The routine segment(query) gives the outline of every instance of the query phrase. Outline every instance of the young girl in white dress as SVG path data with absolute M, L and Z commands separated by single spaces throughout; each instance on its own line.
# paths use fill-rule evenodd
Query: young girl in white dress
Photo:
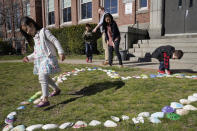
M 60 67 L 59 67 L 57 58 L 56 53 L 56 49 L 57 49 L 60 59 L 62 62 L 65 58 L 64 52 L 62 48 L 62 47 L 57 39 L 52 35 L 50 31 L 44 28 L 42 28 L 32 19 L 28 17 L 23 17 L 21 20 L 21 24 L 20 29 L 21 33 L 22 33 L 28 42 L 30 38 L 33 38 L 34 42 L 34 52 L 30 55 L 23 58 L 24 63 L 25 62 L 29 62 L 31 60 L 35 61 L 34 62 L 34 67 L 33 74 L 38 75 L 39 81 L 41 85 L 42 91 L 42 98 L 41 102 L 36 105 L 36 107 L 44 107 L 50 105 L 49 100 L 48 102 L 48 97 L 53 97 L 51 96 L 59 95 L 61 91 L 50 77 L 50 74 L 52 74 L 56 73 L 60 71 Z M 53 91 L 50 95 L 48 89 L 48 84 L 53 90 Z

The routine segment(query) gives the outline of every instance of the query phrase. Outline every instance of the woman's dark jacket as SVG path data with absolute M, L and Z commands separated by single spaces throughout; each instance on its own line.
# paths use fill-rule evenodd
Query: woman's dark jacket
M 107 15 L 108 14 L 109 14 L 109 15 L 111 18 L 111 25 L 110 23 L 112 34 L 112 38 L 113 42 L 117 37 L 119 41 L 120 39 L 120 32 L 118 27 L 116 23 L 113 19 L 112 15 L 108 13 L 106 14 L 105 15 L 104 17 L 103 28 L 105 32 L 106 38 L 104 39 L 109 40 L 109 39 L 107 31 L 107 22 L 106 24 L 105 19 Z

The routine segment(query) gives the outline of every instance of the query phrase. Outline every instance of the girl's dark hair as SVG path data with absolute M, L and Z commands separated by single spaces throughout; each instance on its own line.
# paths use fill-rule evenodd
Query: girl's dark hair
M 32 36 L 28 35 L 25 31 L 22 30 L 22 25 L 28 25 L 33 24 L 37 31 L 40 31 L 38 30 L 42 29 L 42 27 L 36 23 L 33 19 L 26 16 L 24 17 L 22 17 L 20 21 L 20 31 L 21 33 L 29 43 L 32 42 Z

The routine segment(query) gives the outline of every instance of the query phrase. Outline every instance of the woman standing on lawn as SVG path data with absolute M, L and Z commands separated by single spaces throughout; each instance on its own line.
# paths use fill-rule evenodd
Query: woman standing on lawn
M 105 37 L 108 47 L 109 57 L 108 61 L 109 59 L 109 65 L 112 66 L 113 60 L 113 50 L 115 50 L 115 52 L 118 58 L 119 62 L 119 67 L 123 67 L 121 56 L 119 51 L 119 47 L 120 39 L 121 39 L 119 29 L 111 14 L 106 14 L 104 18 L 103 29 L 104 27 L 106 37 Z
M 57 50 L 61 61 L 63 61 L 65 58 L 64 52 L 58 40 L 52 35 L 50 31 L 44 28 L 42 28 L 32 19 L 28 17 L 23 17 L 21 20 L 21 24 L 20 29 L 21 33 L 22 33 L 28 42 L 30 38 L 33 38 L 35 44 L 34 47 L 34 52 L 30 55 L 23 58 L 23 62 L 29 62 L 30 60 L 34 60 L 34 67 L 33 74 L 34 74 L 38 75 L 42 90 L 42 98 L 41 102 L 36 105 L 36 107 L 44 107 L 50 105 L 49 100 L 48 102 L 48 97 L 53 97 L 51 96 L 59 95 L 61 91 L 50 77 L 49 75 L 55 73 L 59 72 L 60 70 L 58 63 L 57 57 L 56 56 L 56 52 L 55 47 Z M 53 91 L 49 96 L 48 85 L 52 86 Z

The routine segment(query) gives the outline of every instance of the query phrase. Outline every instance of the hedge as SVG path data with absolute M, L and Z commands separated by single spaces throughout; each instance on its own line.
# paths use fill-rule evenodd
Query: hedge
M 0 39 L 0 55 L 7 55 L 12 52 L 12 47 L 8 42 L 2 41 Z
M 73 25 L 68 27 L 64 27 L 59 29 L 50 29 L 52 34 L 58 39 L 62 46 L 66 54 L 84 54 L 85 47 L 84 45 L 84 41 L 82 37 L 82 35 L 85 30 L 85 24 L 82 24 L 78 25 Z M 94 43 L 93 49 L 94 47 L 94 53 L 98 53 L 97 54 L 102 52 L 102 49 L 99 47 L 97 50 L 97 41 L 101 36 L 101 34 L 99 30 L 98 29 L 96 33 L 94 33 Z M 92 30 L 96 25 L 97 24 L 91 24 L 91 25 Z

